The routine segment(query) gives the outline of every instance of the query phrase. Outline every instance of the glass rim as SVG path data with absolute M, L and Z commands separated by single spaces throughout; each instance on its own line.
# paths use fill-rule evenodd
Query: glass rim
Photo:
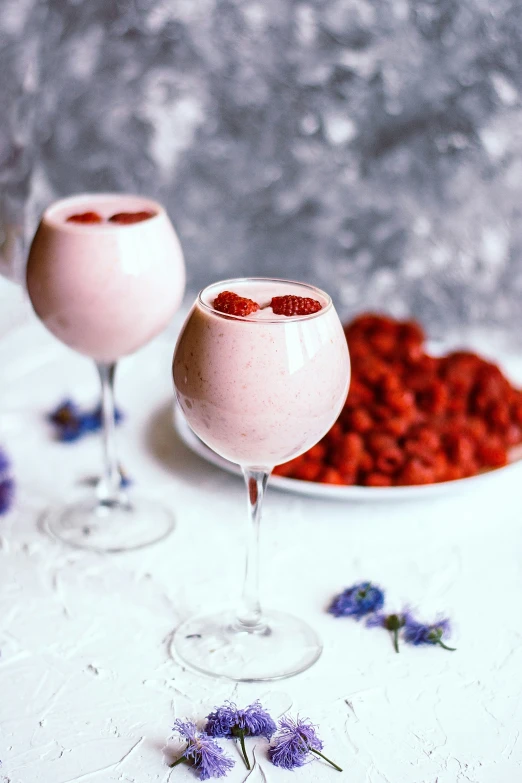
M 112 232 L 123 229 L 131 229 L 144 223 L 151 224 L 161 217 L 168 215 L 163 205 L 154 199 L 139 194 L 113 191 L 102 192 L 87 192 L 77 193 L 54 200 L 44 210 L 40 219 L 40 224 L 44 224 L 60 230 L 75 232 L 94 232 L 99 233 Z M 101 201 L 114 198 L 123 200 L 130 199 L 141 202 L 143 210 L 147 208 L 155 211 L 155 214 L 145 221 L 129 224 L 110 223 L 106 222 L 93 224 L 69 222 L 57 218 L 54 212 L 70 203 L 72 209 L 75 204 L 85 201 L 90 201 L 89 205 L 85 204 L 85 209 Z
M 299 281 L 282 278 L 262 277 L 239 277 L 218 281 L 208 285 L 201 289 L 197 297 L 197 303 L 202 309 L 218 317 L 229 320 L 252 323 L 263 325 L 264 324 L 301 322 L 313 319 L 324 315 L 332 309 L 333 305 L 331 297 L 324 291 L 316 286 Z M 286 316 L 282 321 L 281 317 L 265 318 L 261 319 L 224 313 L 216 310 L 210 305 L 203 301 L 203 294 L 210 289 L 217 286 L 225 286 L 245 282 L 276 283 L 281 283 L 303 287 L 311 292 L 317 292 L 327 303 L 318 311 L 305 315 Z

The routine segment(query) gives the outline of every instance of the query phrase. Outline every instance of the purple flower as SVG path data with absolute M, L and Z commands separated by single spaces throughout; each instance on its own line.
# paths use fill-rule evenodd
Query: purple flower
M 186 747 L 181 756 L 170 767 L 174 767 L 183 762 L 188 764 L 196 770 L 201 781 L 225 776 L 233 767 L 235 762 L 229 758 L 214 740 L 204 733 L 199 731 L 193 721 L 186 721 L 176 720 L 173 729 L 185 739 L 187 743 Z
M 11 507 L 14 497 L 15 486 L 14 481 L 12 478 L 5 476 L 0 479 L 0 515 L 7 513 Z
M 397 653 L 399 652 L 399 646 L 398 642 L 400 629 L 404 627 L 409 617 L 408 613 L 405 611 L 398 614 L 397 613 L 387 614 L 383 612 L 377 612 L 369 617 L 366 622 L 367 627 L 381 627 L 390 632 L 392 636 L 394 648 Z
M 120 487 L 123 489 L 128 487 L 132 485 L 133 481 L 128 475 L 121 465 L 118 466 L 120 477 Z
M 242 753 L 247 769 L 251 769 L 244 742 L 244 736 L 263 736 L 269 740 L 276 730 L 276 724 L 258 700 L 243 709 L 238 709 L 235 703 L 229 702 L 218 708 L 207 716 L 206 733 L 214 737 L 238 738 L 240 741 Z
M 383 607 L 384 601 L 384 592 L 377 586 L 369 582 L 363 582 L 346 589 L 333 599 L 327 611 L 337 617 L 351 616 L 358 620 L 362 617 Z
M 340 767 L 322 754 L 323 744 L 317 735 L 315 725 L 308 719 L 299 717 L 295 720 L 288 716 L 283 716 L 279 722 L 279 728 L 273 739 L 268 751 L 269 758 L 273 764 L 288 770 L 303 766 L 307 762 L 310 752 L 321 757 L 339 771 L 343 771 Z
M 276 730 L 276 724 L 258 700 L 243 709 L 238 709 L 234 703 L 227 702 L 222 706 L 217 708 L 207 716 L 206 733 L 214 737 L 234 737 L 234 730 L 245 732 L 245 736 L 264 736 L 268 741 Z
M 81 414 L 76 404 L 70 400 L 65 400 L 53 411 L 48 415 L 48 419 L 55 427 L 57 431 L 57 437 L 60 441 L 67 442 L 73 442 L 79 439 L 83 433 L 83 424 Z
M 10 462 L 8 458 L 6 453 L 0 448 L 0 475 L 7 473 L 10 469 Z
M 59 404 L 55 410 L 48 415 L 48 420 L 54 424 L 61 427 L 69 425 L 73 421 L 80 419 L 80 412 L 77 405 L 73 401 L 66 399 Z
M 425 644 L 434 645 L 438 645 L 447 650 L 453 651 L 457 648 L 449 648 L 442 640 L 442 636 L 450 634 L 450 624 L 449 619 L 442 619 L 432 624 L 423 624 L 413 619 L 414 618 L 407 614 L 403 632 L 405 641 L 416 646 Z
M 54 425 L 57 431 L 57 439 L 63 442 L 75 442 L 88 433 L 98 432 L 102 427 L 102 412 L 100 404 L 92 411 L 82 412 L 76 404 L 70 400 L 65 400 L 48 416 L 48 420 Z M 115 423 L 118 424 L 122 421 L 123 415 L 119 409 L 115 407 Z
M 85 432 L 98 432 L 102 427 L 102 408 L 100 404 L 92 411 L 85 413 L 83 416 L 83 426 Z M 123 420 L 123 413 L 115 406 L 114 415 L 115 423 L 118 424 Z

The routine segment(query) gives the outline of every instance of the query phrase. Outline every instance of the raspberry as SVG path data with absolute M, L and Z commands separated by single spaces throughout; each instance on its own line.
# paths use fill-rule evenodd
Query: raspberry
M 464 466 L 475 458 L 475 445 L 472 439 L 464 433 L 454 431 L 446 435 L 444 439 L 444 445 L 446 453 L 450 461 L 459 465 Z
M 518 445 L 521 441 L 522 437 L 522 429 L 516 424 L 511 423 L 507 429 L 504 439 L 507 445 L 510 446 Z
M 417 401 L 417 405 L 420 410 L 426 413 L 437 415 L 445 413 L 448 402 L 449 396 L 447 388 L 439 381 L 434 381 L 425 389 L 417 393 L 416 397 Z
M 366 446 L 369 452 L 374 456 L 375 456 L 384 451 L 391 449 L 395 449 L 397 446 L 397 441 L 391 436 L 378 431 L 368 433 L 366 440 Z
M 487 467 L 494 468 L 501 467 L 507 464 L 508 460 L 508 456 L 505 447 L 501 444 L 500 440 L 490 437 L 478 446 L 477 453 L 480 465 Z
M 429 484 L 435 482 L 435 472 L 432 467 L 428 466 L 422 461 L 416 458 L 411 458 L 405 465 L 397 477 L 396 484 L 400 486 Z
M 292 476 L 297 467 L 303 463 L 303 456 L 301 455 L 285 463 L 282 463 L 274 467 L 273 472 L 276 475 L 287 477 Z
M 322 461 L 312 460 L 306 460 L 299 465 L 294 471 L 292 477 L 300 480 L 311 481 L 316 481 L 323 469 Z
M 402 451 L 397 445 L 383 450 L 375 457 L 375 467 L 378 472 L 388 475 L 394 473 L 404 464 L 404 455 Z
M 361 407 L 356 409 L 343 411 L 341 415 L 344 426 L 350 431 L 353 431 L 359 433 L 364 433 L 372 429 L 374 425 L 374 422 L 368 411 Z
M 381 424 L 382 431 L 397 437 L 403 436 L 406 433 L 410 426 L 410 418 L 405 416 L 399 417 L 391 417 Z
M 306 456 L 308 459 L 321 461 L 325 458 L 327 449 L 324 443 L 319 442 L 313 446 L 306 452 Z
M 358 468 L 354 463 L 350 463 L 346 462 L 338 467 L 339 474 L 342 478 L 343 484 L 348 485 L 353 485 L 356 483 Z
M 308 315 L 317 312 L 322 309 L 322 305 L 316 300 L 310 298 L 291 295 L 272 297 L 271 306 L 274 314 L 287 316 Z
M 369 343 L 372 350 L 379 355 L 386 358 L 393 356 L 397 349 L 397 337 L 392 331 L 383 331 L 371 335 L 369 339 Z
M 332 484 L 337 485 L 342 485 L 345 483 L 339 471 L 330 467 L 326 467 L 320 475 L 318 480 L 322 483 Z
M 392 485 L 392 478 L 388 475 L 382 473 L 376 472 L 372 472 L 365 475 L 362 482 L 365 486 L 376 487 L 384 487 Z
M 244 317 L 260 309 L 259 304 L 250 299 L 240 296 L 233 292 L 227 291 L 223 291 L 214 299 L 213 304 L 214 309 L 218 311 L 226 314 Z
M 102 217 L 97 213 L 93 211 L 87 211 L 87 212 L 70 215 L 65 222 L 70 222 L 86 224 L 98 224 L 104 221 L 103 220 Z
M 147 220 L 155 216 L 155 212 L 148 210 L 142 210 L 144 211 L 130 212 L 122 212 L 114 214 L 109 218 L 109 222 L 125 225 L 133 224 Z

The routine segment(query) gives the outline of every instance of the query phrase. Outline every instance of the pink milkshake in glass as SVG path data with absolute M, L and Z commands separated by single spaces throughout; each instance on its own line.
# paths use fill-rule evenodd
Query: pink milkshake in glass
M 182 251 L 177 236 L 163 207 L 151 200 L 135 196 L 95 194 L 68 198 L 51 205 L 44 213 L 31 247 L 27 269 L 27 287 L 34 309 L 47 328 L 62 342 L 97 361 L 112 362 L 135 351 L 148 342 L 166 326 L 180 305 L 186 283 Z M 134 222 L 116 222 L 110 218 L 123 215 L 142 217 Z M 91 215 L 91 221 L 71 219 Z M 96 223 L 94 215 L 101 217 Z
M 48 329 L 61 341 L 75 350 L 95 360 L 101 380 L 104 433 L 104 473 L 97 487 L 97 497 L 73 503 L 47 514 L 46 525 L 49 532 L 73 546 L 115 552 L 142 547 L 165 537 L 173 528 L 172 513 L 159 504 L 135 497 L 131 499 L 122 489 L 114 436 L 114 403 L 113 386 L 117 360 L 139 349 L 165 328 L 181 303 L 185 285 L 184 260 L 179 240 L 163 207 L 150 199 L 125 194 L 85 194 L 64 199 L 52 204 L 44 213 L 32 243 L 27 264 L 27 289 L 36 313 Z
M 201 671 L 240 680 L 267 680 L 288 676 L 308 668 L 319 656 L 322 647 L 314 631 L 300 620 L 274 611 L 263 615 L 258 596 L 258 559 L 257 544 L 262 498 L 272 467 L 305 452 L 327 432 L 342 409 L 348 390 L 350 371 L 348 348 L 339 318 L 328 295 L 310 285 L 282 280 L 253 278 L 224 281 L 210 286 L 200 293 L 182 330 L 174 354 L 173 373 L 176 396 L 190 426 L 201 439 L 216 452 L 242 467 L 248 490 L 250 518 L 248 555 L 242 605 L 236 617 L 226 614 L 188 619 L 175 633 L 172 649 L 186 662 Z

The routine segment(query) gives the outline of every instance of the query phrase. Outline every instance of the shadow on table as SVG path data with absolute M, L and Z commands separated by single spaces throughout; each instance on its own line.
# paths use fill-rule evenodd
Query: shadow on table
M 208 463 L 190 450 L 181 440 L 175 430 L 173 422 L 173 403 L 169 401 L 156 410 L 151 416 L 148 423 L 145 436 L 145 446 L 154 459 L 167 470 L 182 478 L 192 485 L 200 485 L 202 480 L 220 477 L 226 478 L 222 471 Z

